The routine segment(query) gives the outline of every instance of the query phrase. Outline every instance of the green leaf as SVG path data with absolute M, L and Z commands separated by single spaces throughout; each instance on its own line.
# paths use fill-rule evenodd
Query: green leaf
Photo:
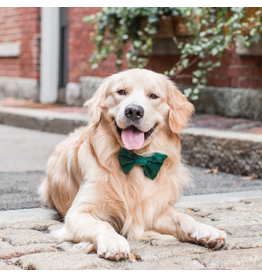
M 213 63 L 212 61 L 207 61 L 205 65 L 207 67 L 211 66 Z
M 192 95 L 191 100 L 196 100 L 200 97 L 198 95 Z
M 137 48 L 139 48 L 142 44 L 142 42 L 138 40 L 137 40 L 133 42 L 133 45 Z
M 169 73 L 170 76 L 173 76 L 174 75 L 174 71 L 172 70 L 170 70 Z
M 181 63 L 183 67 L 187 67 L 189 63 L 189 59 L 187 58 L 188 59 L 183 59 Z
M 97 35 L 95 39 L 98 43 L 99 42 L 103 41 L 103 36 L 101 35 Z
M 188 89 L 184 89 L 183 91 L 185 95 L 187 98 L 191 95 L 192 91 L 192 88 L 186 88 Z
M 207 83 L 207 79 L 208 78 L 204 77 L 201 79 L 201 83 L 203 84 L 206 84 Z
M 218 49 L 217 48 L 213 48 L 211 51 L 211 54 L 214 56 L 218 54 Z
M 199 93 L 199 89 L 197 87 L 193 89 L 193 94 L 195 94 L 195 95 Z
M 242 22 L 242 27 L 247 28 L 249 25 L 247 22 Z
M 199 79 L 198 81 L 198 78 L 194 78 L 191 80 L 193 81 L 191 82 L 195 84 L 198 83 Z
M 256 28 L 254 28 L 250 30 L 250 35 L 253 36 L 256 34 Z
M 197 77 L 200 77 L 202 75 L 202 71 L 201 70 L 197 70 L 193 72 L 193 75 Z
M 159 21 L 158 17 L 157 17 L 153 15 L 154 16 L 149 16 L 148 19 L 148 23 L 154 23 L 158 21 Z
M 92 69 L 94 69 L 98 68 L 98 64 L 97 63 L 93 63 L 91 66 Z
M 251 38 L 251 42 L 253 42 L 258 43 L 260 39 L 260 35 L 258 34 L 257 34 Z
M 202 47 L 198 45 L 194 45 L 192 46 L 194 51 L 199 52 L 202 50 Z

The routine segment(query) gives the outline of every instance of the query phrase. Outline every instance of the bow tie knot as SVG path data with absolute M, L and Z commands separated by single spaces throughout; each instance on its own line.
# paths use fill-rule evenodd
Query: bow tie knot
M 120 165 L 124 173 L 126 174 L 132 170 L 135 165 L 141 165 L 143 169 L 145 175 L 151 179 L 152 180 L 156 177 L 164 161 L 167 157 L 167 155 L 158 153 L 155 153 L 149 156 L 140 156 L 136 154 L 131 150 L 128 150 L 122 147 L 118 155 L 119 159 Z

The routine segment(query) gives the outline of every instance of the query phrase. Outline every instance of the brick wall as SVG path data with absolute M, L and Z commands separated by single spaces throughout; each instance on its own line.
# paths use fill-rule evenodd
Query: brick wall
M 245 88 L 262 89 L 262 56 L 242 56 L 237 54 L 233 51 L 227 51 L 221 60 L 222 65 L 218 68 L 214 69 L 208 76 L 208 81 L 207 85 L 212 86 L 224 87 L 241 88 Z M 166 70 L 170 70 L 175 63 L 175 62 L 179 60 L 177 56 L 151 56 L 147 68 L 162 73 Z M 176 78 L 174 78 L 174 81 L 179 84 L 192 84 L 190 75 L 192 71 L 197 69 L 196 65 L 191 68 L 186 69 Z
M 21 41 L 21 51 L 19 57 L 10 57 L 8 58 L 0 57 L 0 76 L 11 77 L 15 77 L 30 78 L 39 79 L 39 69 L 40 47 L 39 43 L 40 33 L 40 18 L 41 8 L 32 7 L 24 8 L 14 8 L 16 7 L 8 8 L 0 7 L 0 42 L 14 42 Z
M 214 71 L 214 72 L 210 74 L 209 79 L 208 85 L 228 87 L 239 88 L 251 88 L 255 89 L 262 88 L 262 56 L 241 56 L 233 52 L 227 52 L 224 56 L 222 60 L 222 66 Z
M 69 8 L 69 72 L 69 82 L 79 82 L 79 78 L 82 76 L 91 76 L 106 77 L 111 74 L 116 72 L 115 62 L 114 58 L 109 59 L 103 62 L 99 68 L 95 69 L 91 69 L 90 65 L 88 62 L 94 48 L 94 43 L 90 39 L 90 33 L 94 31 L 92 24 L 87 24 L 83 22 L 83 17 L 97 12 L 101 10 L 101 8 L 84 8 L 78 7 L 76 8 Z
M 40 18 L 41 8 L 31 7 L 33 8 L 0 8 L 0 42 L 10 42 L 21 41 L 21 52 L 19 58 L 6 58 L 0 57 L 0 76 L 7 76 L 39 79 L 39 53 L 40 47 L 39 43 L 40 31 Z M 78 7 L 76 8 L 69 8 L 69 12 L 68 16 L 69 20 L 69 82 L 79 82 L 80 76 L 92 76 L 105 77 L 117 71 L 114 57 L 103 62 L 97 69 L 93 70 L 88 62 L 94 48 L 94 44 L 90 39 L 90 32 L 94 31 L 92 25 L 83 23 L 83 17 L 97 12 L 102 8 L 86 8 Z M 240 56 L 232 52 L 228 52 L 223 58 L 222 66 L 212 72 L 209 76 L 208 85 L 214 86 L 252 88 L 262 88 L 262 56 Z M 171 67 L 178 58 L 178 56 L 151 56 L 148 68 L 158 72 L 163 72 Z M 179 83 L 191 84 L 191 80 L 188 76 L 187 78 L 176 78 L 175 81 Z M 190 73 L 190 70 L 185 70 L 184 74 Z

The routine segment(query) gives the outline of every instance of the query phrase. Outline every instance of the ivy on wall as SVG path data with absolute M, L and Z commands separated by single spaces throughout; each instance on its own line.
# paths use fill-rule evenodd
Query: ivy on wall
M 92 33 L 92 39 L 95 43 L 95 49 L 89 61 L 92 63 L 92 68 L 97 68 L 99 63 L 103 60 L 107 59 L 109 55 L 114 54 L 116 57 L 116 65 L 120 71 L 124 60 L 126 60 L 129 68 L 144 68 L 147 64 L 149 55 L 152 51 L 154 40 L 153 38 L 158 34 L 157 24 L 169 18 L 176 19 L 169 22 L 182 22 L 186 31 L 182 34 L 183 38 L 181 40 L 181 34 L 174 32 L 173 36 L 174 46 L 181 50 L 180 58 L 165 74 L 171 77 L 181 76 L 182 72 L 187 68 L 196 65 L 197 69 L 193 71 L 191 76 L 193 86 L 184 90 L 184 94 L 192 100 L 197 100 L 200 90 L 207 84 L 207 74 L 217 67 L 221 65 L 220 59 L 226 50 L 242 46 L 249 47 L 251 44 L 260 40 L 260 34 L 262 30 L 262 8 L 230 7 L 232 8 L 222 7 L 218 8 L 210 7 L 189 7 L 185 8 L 177 7 L 158 7 L 148 8 L 120 7 L 104 8 L 96 14 L 84 17 L 84 22 L 95 24 L 95 32 Z

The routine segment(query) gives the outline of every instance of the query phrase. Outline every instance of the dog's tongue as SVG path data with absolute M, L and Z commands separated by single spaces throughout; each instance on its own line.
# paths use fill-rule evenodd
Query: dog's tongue
M 132 126 L 122 130 L 121 138 L 124 145 L 128 150 L 139 149 L 141 148 L 144 142 L 144 133 L 140 131 L 136 128 Z

